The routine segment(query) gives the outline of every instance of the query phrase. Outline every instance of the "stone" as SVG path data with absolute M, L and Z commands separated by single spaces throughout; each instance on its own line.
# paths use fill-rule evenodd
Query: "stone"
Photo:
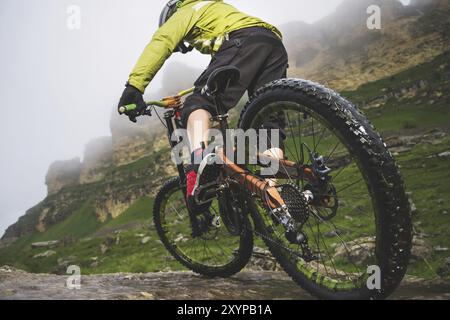
M 106 244 L 102 243 L 100 246 L 100 250 L 102 254 L 105 254 L 109 249 L 109 248 Z
M 439 157 L 446 157 L 450 156 L 450 150 L 448 151 L 446 151 L 438 154 Z
M 68 256 L 70 257 L 62 258 L 58 258 L 57 261 L 58 267 L 63 268 L 67 267 L 68 266 L 74 262 L 76 258 L 75 256 Z
M 350 241 L 345 244 L 339 243 L 335 246 L 334 258 L 341 258 L 346 260 L 350 259 L 353 263 L 359 264 L 363 264 L 371 257 L 374 252 L 375 246 L 375 237 L 369 236 L 367 237 L 363 237 Z M 430 255 L 432 251 L 432 249 L 421 236 L 413 236 L 413 244 L 411 252 L 411 260 L 421 260 Z
M 145 299 L 146 300 L 153 300 L 155 299 L 154 295 L 148 292 L 140 292 L 141 297 Z
M 0 267 L 0 272 L 3 273 L 11 273 L 15 271 L 16 271 L 16 269 L 10 266 L 6 265 Z
M 34 259 L 41 258 L 46 258 L 56 254 L 56 252 L 52 250 L 48 250 L 42 253 L 37 254 L 33 256 Z
M 36 242 L 31 244 L 31 246 L 33 249 L 40 248 L 51 248 L 56 246 L 61 242 L 58 240 L 52 240 L 54 241 Z
M 450 249 L 449 248 L 440 246 L 439 244 L 438 246 L 436 246 L 433 248 L 435 252 L 446 252 Z
M 411 251 L 411 260 L 422 260 L 427 257 L 431 254 L 432 249 L 427 243 L 424 238 L 425 238 L 425 235 L 417 234 L 413 237 L 413 245 Z
M 144 245 L 150 241 L 151 239 L 151 237 L 149 236 L 145 236 L 147 237 L 142 238 L 140 242 L 143 246 Z
M 189 239 L 186 238 L 181 234 L 180 233 L 174 241 L 177 243 L 180 242 L 185 242 L 189 240 Z
M 375 246 L 375 237 L 362 237 L 346 243 L 345 246 L 342 242 L 336 246 L 334 257 L 336 259 L 342 259 L 346 260 L 350 259 L 353 263 L 362 264 L 370 258 L 371 258 L 374 252 Z
M 412 198 L 412 192 L 406 192 L 407 198 L 408 196 L 408 200 L 410 207 L 412 216 L 413 215 L 415 215 L 418 211 L 416 206 Z
M 270 251 L 263 249 L 259 247 L 255 246 L 250 260 L 245 269 L 256 271 L 276 271 L 281 270 L 281 268 L 270 252 Z
M 337 237 L 343 234 L 344 233 L 340 230 L 336 229 L 337 230 L 332 230 L 327 232 L 323 234 L 324 237 L 329 238 Z

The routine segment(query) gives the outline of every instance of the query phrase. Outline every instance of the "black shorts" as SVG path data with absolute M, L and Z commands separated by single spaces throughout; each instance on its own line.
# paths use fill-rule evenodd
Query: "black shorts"
M 190 114 L 196 110 L 203 109 L 214 115 L 216 114 L 216 109 L 212 100 L 208 97 L 202 96 L 201 91 L 212 72 L 217 68 L 230 65 L 235 66 L 240 69 L 241 76 L 238 84 L 229 88 L 224 95 L 223 100 L 225 108 L 230 109 L 236 105 L 247 90 L 250 97 L 253 92 L 265 84 L 281 78 L 285 78 L 288 65 L 288 56 L 285 48 L 280 38 L 271 31 L 262 27 L 253 27 L 239 30 L 231 33 L 229 39 L 225 41 L 219 50 L 213 57 L 208 67 L 195 82 L 195 90 L 193 94 L 186 99 L 182 113 L 182 122 L 185 127 Z

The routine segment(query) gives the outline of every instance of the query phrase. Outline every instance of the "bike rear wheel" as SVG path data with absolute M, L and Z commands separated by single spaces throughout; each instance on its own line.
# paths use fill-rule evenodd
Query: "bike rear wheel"
M 362 114 L 350 103 L 331 90 L 314 83 L 298 79 L 283 79 L 271 83 L 258 90 L 244 109 L 239 120 L 239 127 L 245 130 L 263 128 L 268 118 L 284 123 L 284 150 L 286 157 L 300 165 L 308 164 L 313 168 L 313 155 L 322 156 L 325 163 L 331 170 L 328 182 L 319 189 L 303 179 L 288 177 L 276 180 L 279 186 L 286 185 L 294 186 L 301 192 L 312 189 L 316 200 L 308 205 L 308 212 L 300 218 L 306 221 L 301 227 L 308 240 L 309 248 L 315 257 L 311 260 L 305 259 L 304 248 L 287 240 L 284 233 L 284 228 L 267 209 L 267 205 L 262 201 L 255 200 L 250 206 L 256 230 L 280 264 L 295 281 L 312 294 L 324 299 L 374 299 L 385 298 L 395 290 L 406 272 L 411 246 L 411 228 L 410 209 L 402 180 L 393 158 L 379 135 Z M 380 288 L 375 281 L 368 287 L 368 281 L 374 266 L 380 269 Z M 258 165 L 249 165 L 248 169 L 254 174 L 261 172 Z M 295 203 L 295 199 L 290 199 L 291 203 Z M 286 170 L 280 166 L 279 171 Z
M 218 212 L 222 209 L 217 199 L 213 200 L 210 211 L 218 223 L 217 225 L 212 225 L 199 237 L 193 237 L 188 213 L 179 177 L 175 177 L 166 182 L 157 195 L 154 204 L 153 215 L 155 227 L 162 242 L 175 259 L 187 268 L 197 273 L 211 277 L 228 277 L 242 270 L 250 259 L 253 248 L 253 236 L 249 227 L 241 228 L 239 233 L 231 233 L 222 221 L 225 212 Z M 247 216 L 241 215 L 241 222 L 244 226 L 249 223 Z

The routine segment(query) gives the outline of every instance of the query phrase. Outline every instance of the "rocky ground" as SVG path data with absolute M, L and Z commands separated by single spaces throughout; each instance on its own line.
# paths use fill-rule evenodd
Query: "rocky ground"
M 250 300 L 267 299 L 304 300 L 314 298 L 299 287 L 282 272 L 260 271 L 244 271 L 231 278 L 225 279 L 208 279 L 189 272 L 156 273 L 138 274 L 115 274 L 88 276 L 82 276 L 80 289 L 68 289 L 66 285 L 67 276 L 63 276 L 44 274 L 32 274 L 3 266 L 0 270 L 0 299 L 108 299 L 131 300 L 176 299 L 182 300 L 199 299 L 246 299 Z M 407 278 L 392 297 L 394 299 L 450 299 L 450 281 L 431 282 L 412 278 Z

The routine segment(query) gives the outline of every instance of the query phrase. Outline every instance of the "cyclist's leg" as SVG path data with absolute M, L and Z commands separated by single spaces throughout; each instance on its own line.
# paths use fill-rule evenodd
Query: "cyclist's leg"
M 229 65 L 233 65 L 239 68 L 241 72 L 240 81 L 235 85 L 231 86 L 223 96 L 222 101 L 227 110 L 237 105 L 247 89 L 251 92 L 263 81 L 270 81 L 275 79 L 282 78 L 285 73 L 287 65 L 287 54 L 281 42 L 271 31 L 262 28 L 255 31 L 255 29 L 243 30 L 238 38 L 245 41 L 237 41 L 232 38 L 223 44 L 221 48 L 214 56 L 209 66 L 196 81 L 194 93 L 186 99 L 183 110 L 182 121 L 188 129 L 193 154 L 192 159 L 196 160 L 196 163 L 205 156 L 199 149 L 202 142 L 206 142 L 208 135 L 207 131 L 210 127 L 209 117 L 216 114 L 216 109 L 212 100 L 208 97 L 202 95 L 201 92 L 212 72 L 218 68 Z M 246 40 L 262 34 L 266 37 L 259 37 L 260 41 L 248 41 Z M 268 41 L 264 40 L 268 37 L 273 39 Z
M 275 47 L 265 62 L 263 66 L 253 80 L 249 87 L 249 95 L 253 94 L 255 90 L 270 82 L 283 78 L 286 78 L 288 65 L 288 55 L 283 45 Z M 276 117 L 273 117 L 264 123 L 264 128 L 278 130 L 279 134 L 279 145 L 273 145 L 272 140 L 268 139 L 267 144 L 267 149 L 263 153 L 264 155 L 278 159 L 283 159 L 284 157 L 283 142 L 286 137 L 284 132 L 285 124 L 284 116 L 281 114 Z M 277 180 L 275 179 L 267 179 L 270 185 L 277 185 Z
M 202 147 L 202 143 L 207 143 L 209 130 L 211 126 L 210 120 L 211 118 L 211 113 L 204 109 L 198 109 L 192 112 L 188 118 L 187 127 L 187 131 L 189 139 L 191 150 L 195 150 Z

